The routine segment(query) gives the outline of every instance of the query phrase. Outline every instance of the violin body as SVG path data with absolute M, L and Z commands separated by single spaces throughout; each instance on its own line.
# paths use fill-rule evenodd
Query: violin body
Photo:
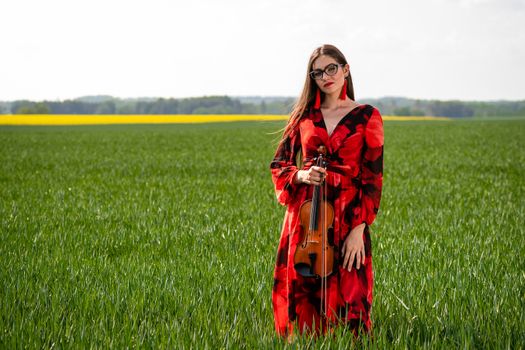
M 330 243 L 328 239 L 328 231 L 332 227 L 334 216 L 334 210 L 332 205 L 328 202 L 321 198 L 320 191 L 321 185 L 315 185 L 312 200 L 307 200 L 303 202 L 300 208 L 300 219 L 303 235 L 302 240 L 297 246 L 294 258 L 294 266 L 296 270 L 301 276 L 306 277 L 323 278 L 332 274 L 334 267 L 335 248 Z M 323 166 L 324 162 L 322 158 L 324 150 L 320 150 L 320 155 L 317 162 L 318 166 Z
M 311 230 L 309 228 L 312 201 L 308 200 L 302 203 L 300 210 L 300 219 L 304 234 L 304 240 L 296 247 L 294 266 L 297 272 L 304 277 L 311 277 L 320 278 L 328 276 L 333 273 L 334 263 L 334 247 L 328 243 L 327 233 L 332 224 L 334 216 L 334 210 L 332 204 L 321 200 L 320 207 L 326 209 L 320 210 L 318 218 L 318 223 L 329 223 L 329 227 L 322 227 L 319 225 L 317 229 Z

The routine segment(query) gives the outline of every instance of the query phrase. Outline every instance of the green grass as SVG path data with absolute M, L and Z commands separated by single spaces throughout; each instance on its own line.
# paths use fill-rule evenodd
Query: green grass
M 0 127 L 0 348 L 100 347 L 255 348 L 289 347 L 275 338 L 271 303 L 272 273 L 284 210 L 275 200 L 269 169 L 274 150 L 275 131 L 284 124 L 265 122 L 192 125 L 37 127 Z M 298 339 L 296 345 L 313 345 L 317 348 L 341 348 L 351 345 L 379 348 L 523 348 L 525 344 L 525 242 L 523 225 L 525 216 L 525 120 L 500 120 L 385 122 L 384 188 L 380 211 L 372 228 L 375 281 L 373 309 L 373 344 L 367 339 L 352 345 L 352 335 L 341 328 L 336 338 Z

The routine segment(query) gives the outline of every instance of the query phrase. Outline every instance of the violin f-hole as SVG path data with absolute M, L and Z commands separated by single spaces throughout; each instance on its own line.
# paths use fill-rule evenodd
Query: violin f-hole
M 310 261 L 310 275 L 315 276 L 314 268 L 317 255 L 316 253 L 310 253 L 308 254 Z

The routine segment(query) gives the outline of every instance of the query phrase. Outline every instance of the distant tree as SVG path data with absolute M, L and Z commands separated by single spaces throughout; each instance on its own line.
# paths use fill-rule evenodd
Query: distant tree
M 425 115 L 424 111 L 417 109 L 416 109 L 409 107 L 400 107 L 394 109 L 392 114 L 398 116 L 423 116 Z
M 261 102 L 260 109 L 261 114 L 266 114 L 267 106 L 265 101 L 264 100 Z
M 152 103 L 149 108 L 149 114 L 176 114 L 180 113 L 180 102 L 174 99 L 168 99 L 160 98 Z
M 285 101 L 276 101 L 268 102 L 266 105 L 266 114 L 289 114 L 291 111 L 294 100 L 287 100 Z
M 120 103 L 117 108 L 116 106 L 115 113 L 118 114 L 134 114 L 136 109 L 135 108 L 135 104 L 130 102 L 123 102 L 125 103 Z
M 470 117 L 474 115 L 474 110 L 469 106 L 465 103 L 460 101 L 432 101 L 429 106 L 432 115 L 436 116 L 455 117 Z
M 150 102 L 142 101 L 138 101 L 135 107 L 135 113 L 138 114 L 152 114 L 151 111 L 152 107 L 152 103 Z
M 242 103 L 241 106 L 241 114 L 265 114 L 261 109 L 261 105 L 250 103 Z
M 411 112 L 410 107 L 400 107 L 394 109 L 392 114 L 396 116 L 410 116 L 411 114 Z
M 20 106 L 15 112 L 15 114 L 35 114 L 33 109 L 32 106 Z
M 95 114 L 114 114 L 116 113 L 116 109 L 115 102 L 113 101 L 103 101 L 105 102 L 97 103 Z
M 426 114 L 423 110 L 415 108 L 412 108 L 411 110 L 411 114 L 409 115 L 414 116 L 425 116 Z
M 98 105 L 97 103 L 91 103 L 74 100 L 66 100 L 61 102 L 48 102 L 51 110 L 51 113 L 56 114 L 96 114 L 96 110 Z
M 19 106 L 16 110 L 15 114 L 50 114 L 50 110 L 46 103 L 41 102 L 39 103 L 32 103 L 25 105 Z
M 0 102 L 0 114 L 9 114 L 11 109 L 10 110 L 10 105 L 11 104 L 7 103 Z
M 18 101 L 13 101 L 11 104 L 11 108 L 10 112 L 14 114 L 19 114 L 19 111 L 21 107 L 30 107 L 32 106 L 34 102 L 27 100 L 16 100 Z

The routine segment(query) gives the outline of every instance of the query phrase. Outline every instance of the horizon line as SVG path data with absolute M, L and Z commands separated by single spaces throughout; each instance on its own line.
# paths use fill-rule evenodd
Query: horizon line
M 267 99 L 295 99 L 299 96 L 273 95 L 248 95 L 208 94 L 184 97 L 166 96 L 150 96 L 128 97 L 122 97 L 111 95 L 99 94 L 97 95 L 84 95 L 72 98 L 58 99 L 27 99 L 27 98 L 7 100 L 0 100 L 0 103 L 11 103 L 20 101 L 39 102 L 55 102 L 74 101 L 89 98 L 104 98 L 118 100 L 148 100 L 171 99 L 177 100 L 192 99 L 212 97 L 228 97 L 234 99 L 252 98 Z M 365 100 L 403 99 L 409 100 L 426 101 L 449 101 L 470 102 L 518 102 L 525 101 L 525 98 L 521 99 L 507 99 L 503 98 L 497 99 L 489 99 L 485 100 L 479 99 L 460 99 L 456 98 L 442 99 L 420 98 L 395 95 L 385 95 L 381 97 L 365 97 L 354 101 Z

